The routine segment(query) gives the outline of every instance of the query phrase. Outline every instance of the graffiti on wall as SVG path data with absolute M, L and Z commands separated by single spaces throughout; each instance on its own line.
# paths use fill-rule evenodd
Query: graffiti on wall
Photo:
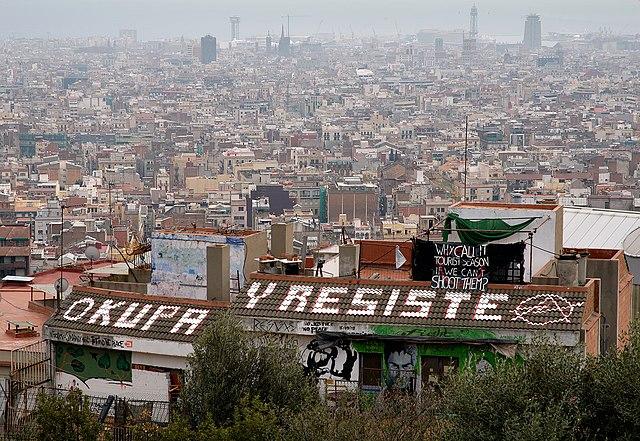
M 390 343 L 385 345 L 385 356 L 387 368 L 386 381 L 387 388 L 394 389 L 398 389 L 408 391 L 413 391 L 415 387 L 416 379 L 417 346 L 413 345 L 409 345 L 401 343 Z
M 229 244 L 230 260 L 230 277 L 235 278 L 239 272 L 241 287 L 244 283 L 245 244 L 242 239 L 220 235 L 202 236 L 188 236 L 165 233 L 156 233 L 152 239 L 152 254 L 151 258 L 152 274 L 151 282 L 149 286 L 150 294 L 166 294 L 170 292 L 182 297 L 206 299 L 207 259 L 207 247 L 213 244 Z
M 357 353 L 348 341 L 344 341 L 340 339 L 326 339 L 318 338 L 312 340 L 306 347 L 303 353 L 303 363 L 305 372 L 315 375 L 318 378 L 329 378 L 348 381 L 357 381 L 357 375 L 356 369 Z
M 118 351 L 109 349 L 89 347 L 63 343 L 57 343 L 55 346 L 55 352 L 56 368 L 61 371 L 74 376 L 84 383 L 88 380 L 97 378 L 110 380 L 118 382 L 132 382 L 131 357 L 131 352 L 125 351 Z

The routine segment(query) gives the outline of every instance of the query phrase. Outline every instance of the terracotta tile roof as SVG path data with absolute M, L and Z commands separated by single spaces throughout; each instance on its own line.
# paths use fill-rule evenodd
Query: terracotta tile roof
M 94 334 L 102 334 L 184 342 L 192 342 L 214 318 L 214 312 L 228 307 L 227 302 L 218 302 L 145 295 L 131 292 L 122 292 L 95 288 L 78 287 L 66 297 L 58 311 L 45 323 L 45 327 L 83 332 Z
M 580 331 L 587 295 L 584 290 L 557 289 L 539 286 L 521 287 L 490 285 L 487 292 L 453 292 L 430 290 L 430 283 L 409 281 L 295 277 L 254 274 L 251 281 L 236 298 L 232 304 L 232 310 L 239 316 L 258 318 L 270 318 L 314 321 L 449 327 L 464 327 L 502 329 Z
M 0 238 L 9 239 L 30 239 L 30 230 L 28 226 L 14 225 L 9 226 L 0 226 Z
M 396 269 L 392 267 L 388 266 L 372 266 L 361 268 L 360 273 L 360 278 L 363 279 L 388 280 L 411 280 L 411 275 L 409 270 L 403 269 L 404 265 L 401 269 Z
M 1 247 L 0 245 L 0 257 L 9 256 L 7 257 L 16 256 L 30 256 L 31 252 L 30 246 L 17 246 Z

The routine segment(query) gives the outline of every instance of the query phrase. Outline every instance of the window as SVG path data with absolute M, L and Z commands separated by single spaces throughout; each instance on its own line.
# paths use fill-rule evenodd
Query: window
M 361 374 L 360 379 L 362 388 L 380 388 L 382 384 L 382 353 L 361 353 L 360 361 L 361 365 Z
M 421 380 L 423 388 L 438 388 L 443 379 L 452 373 L 458 368 L 459 362 L 457 358 L 445 356 L 421 356 Z

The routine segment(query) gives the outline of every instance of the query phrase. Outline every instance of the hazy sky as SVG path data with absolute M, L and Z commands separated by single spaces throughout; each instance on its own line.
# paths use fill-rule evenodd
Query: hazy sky
M 0 36 L 68 36 L 115 35 L 120 28 L 135 28 L 143 40 L 175 36 L 193 37 L 209 33 L 227 41 L 230 33 L 228 17 L 235 14 L 241 17 L 240 36 L 263 35 L 268 31 L 279 33 L 281 24 L 287 22 L 281 16 L 291 13 L 291 35 L 306 35 L 324 32 L 364 35 L 371 35 L 374 28 L 378 35 L 396 33 L 396 24 L 401 33 L 413 33 L 424 28 L 441 29 L 468 28 L 469 9 L 475 3 L 479 10 L 480 33 L 486 35 L 520 35 L 523 31 L 524 16 L 532 11 L 542 16 L 543 32 L 560 31 L 575 33 L 609 28 L 615 33 L 640 33 L 640 0 L 479 0 L 475 1 L 451 0 L 232 0 L 0 0 Z

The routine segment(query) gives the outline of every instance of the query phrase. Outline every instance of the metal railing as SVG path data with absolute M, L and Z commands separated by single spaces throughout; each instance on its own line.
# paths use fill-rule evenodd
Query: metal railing
M 51 381 L 52 375 L 51 357 L 50 346 L 46 340 L 33 343 L 11 351 L 11 364 L 10 377 L 12 388 L 24 389 L 44 384 Z
M 172 406 L 171 402 L 135 400 L 116 396 L 108 397 L 100 397 L 84 395 L 83 399 L 97 419 L 101 419 L 103 426 L 103 433 L 111 435 L 106 438 L 115 441 L 130 440 L 134 426 L 141 424 L 166 424 L 170 421 Z M 4 425 L 0 430 L 0 440 L 11 439 L 13 435 L 25 432 L 32 421 L 37 405 L 39 394 L 49 394 L 64 397 L 68 394 L 69 390 L 46 387 L 33 387 L 22 391 L 6 408 Z

